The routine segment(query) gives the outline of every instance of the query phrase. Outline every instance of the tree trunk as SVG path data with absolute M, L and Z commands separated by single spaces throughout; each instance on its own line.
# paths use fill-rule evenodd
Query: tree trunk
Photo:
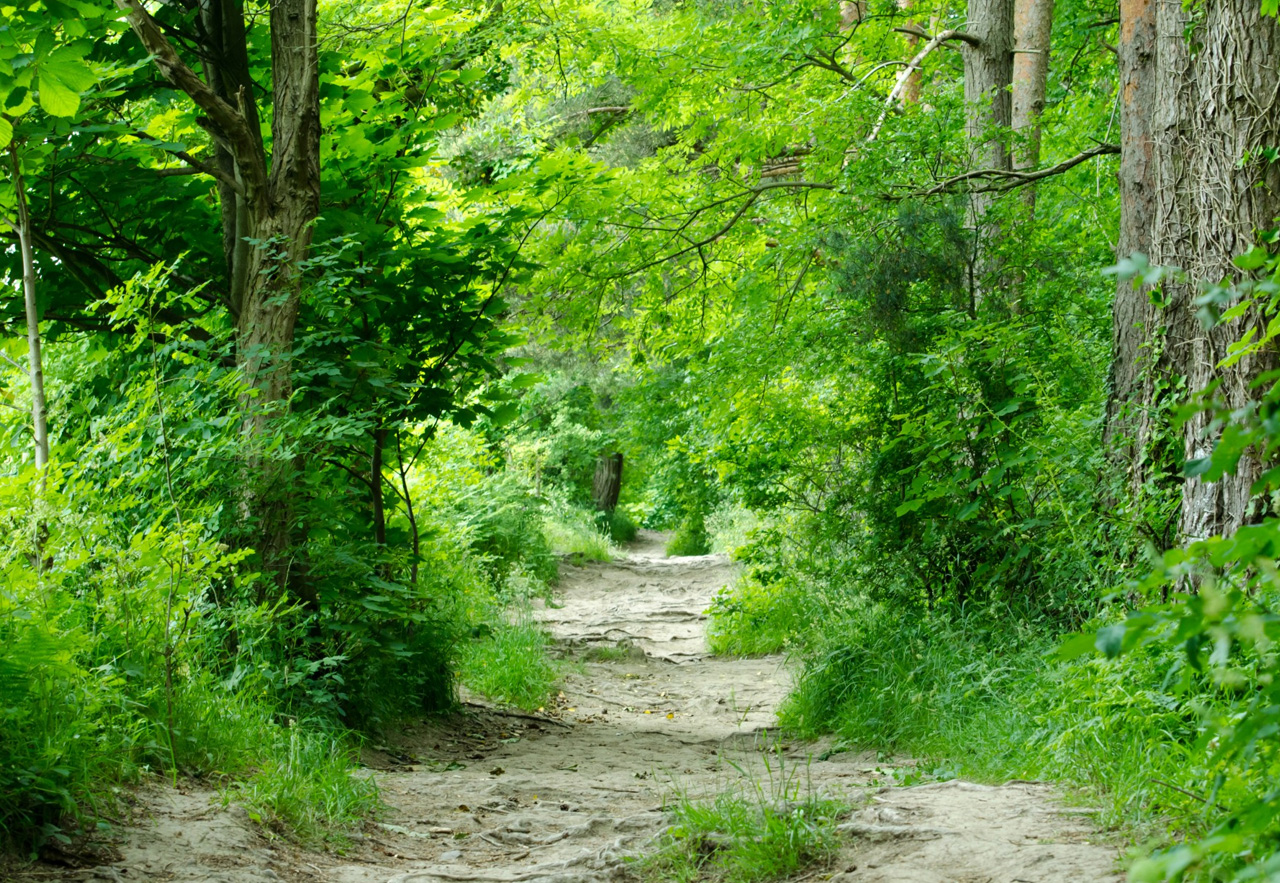
M 17 212 L 17 223 L 12 225 L 18 238 L 23 274 L 24 306 L 28 340 L 28 374 L 31 387 L 35 468 L 41 473 L 40 483 L 43 488 L 44 478 L 43 471 L 48 463 L 49 455 L 46 403 L 43 373 L 41 345 L 31 225 L 22 172 L 16 144 L 10 143 L 10 154 Z
M 308 254 L 320 199 L 320 133 L 316 0 L 275 0 L 270 7 L 273 85 L 272 152 L 265 200 L 250 198 L 252 235 L 261 244 L 249 249 L 246 279 L 237 325 L 239 336 L 238 361 L 248 383 L 258 391 L 258 398 L 245 420 L 246 432 L 262 445 L 269 442 L 275 417 L 288 412 L 292 392 L 291 355 L 300 302 L 301 266 Z M 275 574 L 278 585 L 291 586 L 307 603 L 316 604 L 299 557 L 294 554 L 293 464 L 266 457 L 252 464 L 257 487 L 248 487 L 247 502 L 260 531 L 258 549 L 265 571 Z
M 219 177 L 223 206 L 223 238 L 228 254 L 230 306 L 236 320 L 239 367 L 254 395 L 246 397 L 243 424 L 249 451 L 243 502 L 264 571 L 314 606 L 317 600 L 304 580 L 305 572 L 294 552 L 294 465 L 270 454 L 276 418 L 287 412 L 292 391 L 290 359 L 300 299 L 301 269 L 309 251 L 313 224 L 319 213 L 320 177 L 319 150 L 320 130 L 316 0 L 275 0 L 269 7 L 271 54 L 272 150 L 269 162 L 264 150 L 251 83 L 247 82 L 247 37 L 240 0 L 208 0 L 201 10 L 202 36 L 208 43 L 210 82 L 206 83 L 180 58 L 160 26 L 137 0 L 115 0 L 162 74 L 204 111 L 203 123 L 219 146 L 218 161 L 224 172 L 228 159 L 234 175 Z
M 1041 146 L 1041 120 L 1046 98 L 1054 1 L 1050 0 L 1015 0 L 1014 17 L 1014 47 L 1011 118 L 1015 144 L 1013 167 L 1019 170 L 1032 170 L 1039 166 Z M 1036 187 L 1032 184 L 1021 188 L 1020 196 L 1029 210 L 1034 210 Z
M 1257 230 L 1274 228 L 1280 209 L 1280 168 L 1257 154 L 1280 143 L 1280 76 L 1275 63 L 1280 54 L 1280 28 L 1274 18 L 1261 16 L 1258 0 L 1208 0 L 1188 10 L 1181 0 L 1157 0 L 1158 53 L 1156 102 L 1152 128 L 1156 174 L 1152 263 L 1184 268 L 1188 279 L 1163 284 L 1165 333 L 1160 349 L 1170 375 L 1186 377 L 1188 391 L 1203 389 L 1210 381 L 1221 380 L 1217 396 L 1228 408 L 1239 408 L 1251 400 L 1250 381 L 1277 364 L 1273 353 L 1243 360 L 1230 368 L 1216 369 L 1227 349 L 1259 317 L 1248 316 L 1206 331 L 1196 318 L 1194 301 L 1203 286 L 1237 276 L 1231 259 L 1252 247 Z M 1258 461 L 1246 456 L 1235 473 L 1210 484 L 1194 478 L 1183 485 L 1180 530 L 1188 541 L 1231 531 L 1261 514 L 1249 491 L 1260 470 Z M 1216 437 L 1209 413 L 1194 415 L 1183 428 L 1183 453 L 1187 461 L 1209 455 Z
M 387 542 L 386 527 L 386 519 L 383 494 L 384 450 L 386 443 L 386 429 L 378 425 L 371 434 L 372 448 L 370 462 L 369 481 L 371 496 L 370 504 L 373 522 L 375 543 L 381 548 L 385 547 Z
M 1156 205 L 1155 174 L 1155 144 L 1152 134 L 1152 122 L 1156 107 L 1156 63 L 1157 57 L 1156 0 L 1121 0 L 1118 48 L 1121 155 L 1118 179 L 1121 204 L 1117 256 L 1121 261 L 1135 254 L 1150 256 Z M 1135 491 L 1151 477 L 1153 441 L 1161 431 L 1155 399 L 1153 347 L 1147 343 L 1154 340 L 1161 319 L 1150 301 L 1149 292 L 1129 279 L 1120 279 L 1113 308 L 1113 354 L 1104 441 L 1112 460 L 1127 472 L 1131 489 Z
M 1007 171 L 1012 168 L 1006 133 L 1011 124 L 1011 103 L 1010 88 L 1013 72 L 1013 0 L 969 0 L 967 32 L 979 41 L 978 45 L 965 45 L 964 64 L 966 119 L 966 136 L 969 144 L 971 169 L 991 169 Z M 999 224 L 990 216 L 995 197 L 989 193 L 973 193 L 970 197 L 970 221 L 975 233 L 975 249 L 972 266 L 971 301 L 975 308 L 982 295 L 994 282 L 997 268 L 989 252 L 1002 235 Z
M 598 458 L 593 481 L 593 500 L 597 511 L 614 512 L 619 500 L 623 468 L 623 455 L 619 451 L 611 455 Z
M 250 71 L 242 0 L 201 0 L 199 22 L 208 53 L 203 62 L 205 79 L 215 94 L 232 106 L 238 107 L 244 115 L 249 135 L 256 140 L 257 152 L 265 158 L 265 149 L 261 140 L 260 117 Z M 215 140 L 214 146 L 215 162 L 224 175 L 218 186 L 223 232 L 223 247 L 227 268 L 227 286 L 228 304 L 234 318 L 239 319 L 248 280 L 250 223 L 249 206 L 242 184 L 238 191 L 235 184 L 240 178 L 235 157 L 227 147 Z

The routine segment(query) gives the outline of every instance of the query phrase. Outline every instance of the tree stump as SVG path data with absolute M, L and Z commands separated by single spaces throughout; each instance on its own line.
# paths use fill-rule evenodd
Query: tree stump
M 623 455 L 619 452 L 598 457 L 593 480 L 592 496 L 596 509 L 600 511 L 612 512 L 616 509 L 620 494 L 623 466 Z

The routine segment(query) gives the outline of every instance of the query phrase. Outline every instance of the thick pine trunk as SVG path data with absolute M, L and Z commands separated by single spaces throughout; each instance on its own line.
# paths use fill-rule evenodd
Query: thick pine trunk
M 1208 0 L 1188 10 L 1181 0 L 1157 0 L 1158 72 L 1152 134 L 1156 170 L 1155 207 L 1151 251 L 1152 263 L 1185 269 L 1189 281 L 1164 283 L 1163 340 L 1159 347 L 1165 374 L 1185 377 L 1188 390 L 1195 391 L 1219 379 L 1218 397 L 1231 409 L 1251 401 L 1250 380 L 1277 365 L 1273 354 L 1243 360 L 1231 368 L 1217 369 L 1229 346 L 1257 317 L 1247 317 L 1206 331 L 1195 316 L 1194 301 L 1204 286 L 1235 277 L 1232 258 L 1251 248 L 1257 230 L 1273 228 L 1280 213 L 1280 168 L 1256 154 L 1280 143 L 1280 80 L 1275 59 L 1280 58 L 1280 31 L 1274 18 L 1261 16 L 1257 0 Z M 1246 456 L 1237 473 L 1210 484 L 1194 478 L 1182 487 L 1181 534 L 1186 541 L 1232 531 L 1258 514 L 1249 490 L 1260 469 L 1257 462 Z M 1198 414 L 1183 429 L 1183 454 L 1188 460 L 1207 456 L 1216 441 L 1209 414 Z
M 1014 19 L 1014 54 L 1012 80 L 1011 122 L 1015 140 L 1013 167 L 1019 170 L 1033 170 L 1039 166 L 1041 147 L 1041 120 L 1046 98 L 1054 0 L 1015 0 Z M 1020 194 L 1027 209 L 1034 209 L 1036 189 L 1032 184 L 1021 188 Z
M 1156 102 L 1156 0 L 1121 0 L 1118 47 L 1121 156 L 1118 178 L 1121 204 L 1117 257 L 1122 260 L 1136 254 L 1150 256 L 1156 205 L 1155 152 L 1152 125 Z M 1150 478 L 1153 439 L 1161 432 L 1155 399 L 1153 347 L 1149 345 L 1160 325 L 1160 315 L 1151 302 L 1148 291 L 1127 279 L 1120 279 L 1113 308 L 1113 354 L 1104 441 L 1114 462 L 1126 471 L 1131 489 L 1136 490 Z
M 1012 166 L 1007 135 L 1012 119 L 1010 87 L 1013 74 L 1013 0 L 969 0 L 967 33 L 981 42 L 977 45 L 965 45 L 964 65 L 966 116 L 966 136 L 969 144 L 971 169 L 1011 170 Z M 999 224 L 991 215 L 995 195 L 988 193 L 973 193 L 970 197 L 970 222 L 975 233 L 975 249 L 972 265 L 971 299 L 974 309 L 986 290 L 998 283 L 998 267 L 990 252 L 1003 235 Z

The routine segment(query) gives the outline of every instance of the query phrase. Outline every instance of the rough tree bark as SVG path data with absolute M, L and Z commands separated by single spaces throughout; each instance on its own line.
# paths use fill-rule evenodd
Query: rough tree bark
M 1118 46 L 1121 155 L 1118 177 L 1121 206 L 1117 258 L 1124 259 L 1136 254 L 1151 255 L 1151 234 L 1155 216 L 1155 145 L 1151 131 L 1156 102 L 1156 61 L 1157 55 L 1156 0 L 1121 0 Z M 1145 289 L 1135 286 L 1130 279 L 1120 279 L 1113 307 L 1113 354 L 1104 441 L 1113 462 L 1126 471 L 1131 489 L 1136 490 L 1150 477 L 1149 449 L 1158 429 L 1154 405 L 1152 344 L 1161 319 Z
M 1155 0 L 1158 45 L 1156 99 L 1152 126 L 1155 166 L 1155 204 L 1151 249 L 1151 263 L 1185 269 L 1187 281 L 1168 281 L 1162 287 L 1164 329 L 1160 370 L 1186 378 L 1188 390 L 1199 390 L 1213 380 L 1221 380 L 1218 396 L 1232 409 L 1251 401 L 1250 380 L 1277 365 L 1274 353 L 1242 361 L 1229 369 L 1216 368 L 1228 348 L 1257 317 L 1246 317 L 1206 331 L 1195 316 L 1194 301 L 1203 286 L 1236 276 L 1231 259 L 1252 247 L 1257 230 L 1273 228 L 1280 213 L 1280 168 L 1257 155 L 1258 149 L 1280 145 L 1280 73 L 1275 62 L 1280 55 L 1280 28 L 1274 18 L 1261 16 L 1258 0 L 1207 0 L 1188 10 L 1181 0 Z M 1259 463 L 1246 457 L 1237 473 L 1210 484 L 1193 478 L 1182 489 L 1181 534 L 1186 541 L 1232 531 L 1259 514 L 1248 490 L 1259 472 Z M 1183 454 L 1188 460 L 1208 455 L 1215 441 L 1208 413 L 1193 417 L 1183 429 Z
M 1041 119 L 1046 99 L 1054 0 L 1015 0 L 1014 15 L 1014 48 L 1012 82 L 1011 122 L 1015 140 L 1013 167 L 1017 170 L 1033 170 L 1039 167 L 1041 148 Z M 1034 211 L 1036 187 L 1032 184 L 1021 188 L 1020 195 L 1027 208 Z
M 1006 133 L 1012 122 L 1010 86 L 1013 74 L 1013 0 L 969 0 L 967 32 L 977 43 L 966 43 L 964 51 L 964 85 L 966 109 L 966 131 L 970 152 L 970 168 L 1011 171 L 1012 163 Z M 971 224 L 975 232 L 975 251 L 970 289 L 973 308 L 992 283 L 997 269 L 991 257 L 991 247 L 1002 235 L 999 224 L 990 217 L 996 194 L 974 192 L 970 197 Z
M 623 469 L 623 455 L 619 451 L 609 455 L 598 458 L 593 480 L 593 501 L 598 511 L 613 512 L 617 508 L 620 492 Z
M 255 395 L 245 398 L 244 430 L 250 445 L 244 503 L 265 572 L 272 573 L 280 586 L 291 585 L 305 602 L 316 603 L 293 549 L 292 465 L 262 453 L 277 416 L 287 411 L 292 390 L 289 359 L 299 307 L 300 267 L 309 252 L 313 224 L 319 212 L 320 180 L 319 147 L 320 132 L 316 0 L 274 0 L 269 9 L 271 51 L 272 151 L 268 158 L 261 135 L 258 109 L 249 77 L 243 7 L 239 0 L 205 0 L 199 18 L 205 52 L 206 83 L 182 60 L 154 18 L 135 0 L 115 0 L 163 76 L 194 101 L 217 148 L 223 228 L 229 278 L 229 304 L 238 332 L 237 362 Z

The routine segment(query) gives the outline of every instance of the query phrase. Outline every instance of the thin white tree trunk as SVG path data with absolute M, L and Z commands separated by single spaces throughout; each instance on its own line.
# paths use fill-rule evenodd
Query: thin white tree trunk
M 10 144 L 10 152 L 17 209 L 17 223 L 9 223 L 17 234 L 23 269 L 23 284 L 26 322 L 28 335 L 28 371 L 31 388 L 35 462 L 38 470 L 43 471 L 48 462 L 49 452 L 45 393 L 42 364 L 41 343 L 36 297 L 36 284 L 29 215 L 20 163 L 15 144 Z

